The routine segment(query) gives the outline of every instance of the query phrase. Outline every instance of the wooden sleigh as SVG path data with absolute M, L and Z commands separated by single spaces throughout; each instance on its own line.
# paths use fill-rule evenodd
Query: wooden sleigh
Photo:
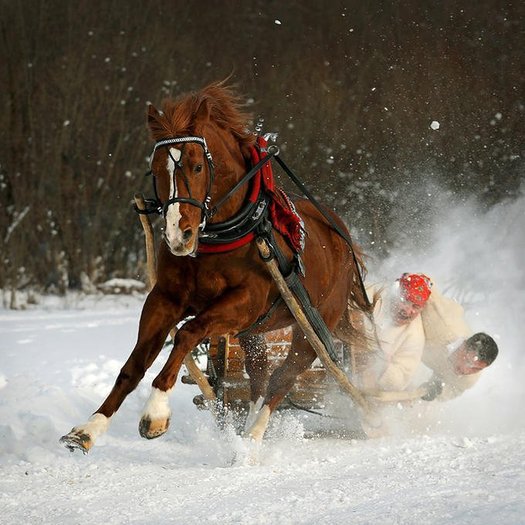
M 242 411 L 247 409 L 250 399 L 250 388 L 249 381 L 244 365 L 244 353 L 240 346 L 237 338 L 226 336 L 212 338 L 206 345 L 206 361 L 205 376 L 218 400 L 227 410 Z M 298 376 L 295 385 L 280 405 L 279 409 L 319 409 L 325 407 L 327 393 L 337 387 L 335 380 L 322 365 L 318 359 L 310 368 Z M 291 332 L 288 328 L 266 334 L 267 351 L 269 359 L 269 374 L 283 362 L 291 346 Z M 355 364 L 355 350 L 353 358 L 350 350 L 341 342 L 336 342 L 336 346 L 344 371 L 349 372 Z M 203 408 L 206 404 L 206 399 L 204 393 L 195 397 L 193 401 L 198 406 Z M 182 382 L 188 384 L 197 384 L 193 376 L 188 374 L 182 377 Z

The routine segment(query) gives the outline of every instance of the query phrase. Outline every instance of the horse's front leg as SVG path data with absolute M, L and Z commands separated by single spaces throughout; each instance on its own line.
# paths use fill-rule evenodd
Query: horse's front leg
M 220 298 L 197 316 L 183 325 L 176 334 L 172 351 L 165 365 L 153 382 L 151 396 L 147 403 L 139 426 L 141 435 L 148 439 L 155 438 L 165 433 L 169 425 L 171 414 L 168 398 L 174 386 L 185 357 L 194 348 L 205 339 L 215 334 L 233 333 L 240 327 L 247 326 L 251 318 L 249 311 L 259 311 L 253 308 L 253 298 L 247 289 L 235 289 Z
M 86 423 L 75 427 L 66 435 L 59 440 L 70 450 L 78 449 L 86 453 L 90 450 L 98 436 L 105 432 L 108 428 L 111 416 L 116 412 L 128 394 L 134 390 L 159 353 L 170 330 L 179 319 L 183 308 L 177 308 L 162 295 L 155 287 L 148 296 L 142 311 L 137 342 L 130 356 L 122 368 L 110 393 L 98 410 L 92 415 Z

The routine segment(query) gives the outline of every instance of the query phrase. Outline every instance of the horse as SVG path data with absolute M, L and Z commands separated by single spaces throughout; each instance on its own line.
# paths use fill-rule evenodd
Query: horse
M 152 105 L 148 106 L 147 120 L 154 146 L 150 161 L 158 211 L 163 217 L 163 237 L 157 252 L 157 282 L 147 296 L 141 314 L 136 345 L 120 371 L 108 396 L 86 423 L 75 427 L 60 440 L 68 448 L 89 452 L 97 438 L 108 429 L 111 417 L 136 387 L 158 355 L 172 329 L 177 326 L 172 349 L 161 371 L 155 378 L 139 424 L 139 435 L 150 440 L 168 431 L 171 415 L 169 398 L 186 355 L 202 342 L 213 336 L 243 333 L 240 341 L 245 354 L 246 371 L 250 379 L 250 407 L 244 434 L 259 443 L 262 439 L 271 415 L 292 387 L 297 376 L 311 365 L 317 356 L 284 303 L 278 301 L 279 293 L 257 249 L 252 224 L 262 201 L 287 200 L 301 220 L 302 242 L 300 257 L 304 271 L 301 280 L 312 304 L 317 310 L 329 330 L 333 330 L 350 303 L 360 311 L 368 308 L 367 298 L 358 278 L 365 269 L 360 251 L 347 243 L 326 218 L 326 214 L 349 236 L 344 222 L 332 211 L 323 214 L 305 197 L 288 198 L 278 187 L 270 200 L 262 184 L 253 199 L 255 177 L 245 183 L 247 171 L 253 166 L 253 153 L 258 141 L 256 134 L 248 130 L 251 119 L 243 100 L 233 87 L 222 81 L 213 83 L 198 91 L 165 100 L 161 112 Z M 267 359 L 263 333 L 292 326 L 292 345 L 284 363 L 267 378 Z M 283 232 L 270 223 L 271 238 L 287 262 L 298 258 L 297 250 Z M 225 243 L 213 244 L 221 234 L 240 230 L 243 235 Z

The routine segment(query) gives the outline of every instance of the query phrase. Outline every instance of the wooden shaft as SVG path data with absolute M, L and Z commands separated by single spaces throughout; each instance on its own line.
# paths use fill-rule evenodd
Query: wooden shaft
M 147 270 L 149 289 L 150 290 L 156 285 L 156 261 L 153 228 L 149 216 L 144 214 L 138 214 L 145 234 L 146 254 Z M 139 210 L 146 210 L 144 196 L 138 192 L 134 197 L 135 202 Z
M 154 235 L 153 228 L 149 216 L 144 214 L 139 214 L 140 219 L 145 235 L 146 253 L 147 269 L 149 285 L 149 291 L 155 286 L 157 280 Z M 216 396 L 206 377 L 199 368 L 190 352 L 186 356 L 184 362 L 188 372 L 200 389 L 205 399 L 209 401 L 216 401 Z M 139 210 L 145 210 L 145 202 L 142 194 L 138 193 L 133 197 Z M 172 329 L 170 334 L 173 339 L 176 329 Z
M 398 402 L 411 401 L 418 400 L 427 393 L 427 389 L 421 387 L 414 390 L 408 391 L 395 391 L 373 390 L 363 390 L 362 393 L 368 397 L 373 398 L 378 401 L 387 403 L 392 402 Z
M 207 378 L 199 368 L 190 352 L 185 357 L 184 363 L 190 375 L 194 380 L 197 384 L 201 391 L 204 397 L 208 401 L 216 401 L 216 396 Z
M 289 288 L 274 259 L 270 259 L 271 252 L 265 239 L 257 238 L 257 246 L 284 300 L 306 337 L 309 343 L 311 344 L 325 368 L 332 374 L 342 389 L 349 394 L 357 405 L 367 413 L 370 409 L 369 403 L 365 397 L 350 381 L 346 375 L 331 359 L 325 347 L 311 326 L 302 309 L 297 300 Z

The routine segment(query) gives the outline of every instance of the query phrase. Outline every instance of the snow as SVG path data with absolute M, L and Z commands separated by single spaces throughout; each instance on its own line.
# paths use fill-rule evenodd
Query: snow
M 2 524 L 49 522 L 56 524 L 170 524 L 220 523 L 225 524 L 374 524 L 523 524 L 525 511 L 525 418 L 523 414 L 525 357 L 523 351 L 525 295 L 524 257 L 525 198 L 496 207 L 486 215 L 468 206 L 437 218 L 432 251 L 400 253 L 374 272 L 395 275 L 403 271 L 423 271 L 461 298 L 474 329 L 485 329 L 498 340 L 500 355 L 472 391 L 447 404 L 426 403 L 398 411 L 399 429 L 388 437 L 366 441 L 327 437 L 305 438 L 305 429 L 337 427 L 339 421 L 301 412 L 281 412 L 274 417 L 255 466 L 246 461 L 248 446 L 229 425 L 221 432 L 208 412 L 198 410 L 191 401 L 198 388 L 178 382 L 171 397 L 172 419 L 170 432 L 154 441 L 140 439 L 137 428 L 140 415 L 151 391 L 150 383 L 167 357 L 166 349 L 134 393 L 130 395 L 88 455 L 71 454 L 57 442 L 72 426 L 85 422 L 108 393 L 119 370 L 134 344 L 143 296 L 103 296 L 42 298 L 39 305 L 20 311 L 0 310 L 0 503 Z M 345 413 L 346 402 L 340 398 L 340 415 Z

